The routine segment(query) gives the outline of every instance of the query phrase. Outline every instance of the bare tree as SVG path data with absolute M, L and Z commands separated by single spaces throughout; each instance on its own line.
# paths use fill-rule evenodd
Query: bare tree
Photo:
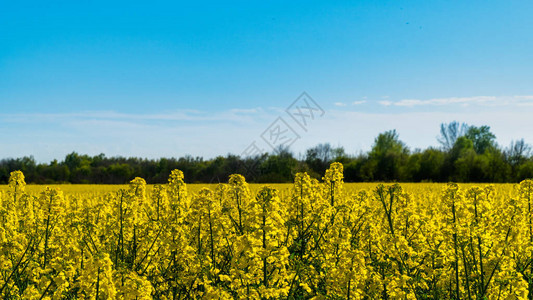
M 522 163 L 530 157 L 531 153 L 531 146 L 524 141 L 524 138 L 516 141 L 512 141 L 509 147 L 504 152 L 506 157 L 511 165 L 514 166 L 518 165 Z
M 444 149 L 444 150 L 448 151 L 452 149 L 456 141 L 459 137 L 463 136 L 467 133 L 469 126 L 463 122 L 461 125 L 458 121 L 454 121 L 448 124 L 445 123 L 441 124 L 440 132 L 440 136 L 437 137 L 437 139 Z

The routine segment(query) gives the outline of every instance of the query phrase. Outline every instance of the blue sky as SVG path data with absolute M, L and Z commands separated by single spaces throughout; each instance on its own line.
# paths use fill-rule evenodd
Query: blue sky
M 39 161 L 48 161 L 75 150 L 81 153 L 151 157 L 191 155 L 210 157 L 231 152 L 238 154 L 253 141 L 261 142 L 260 134 L 279 116 L 287 117 L 284 111 L 304 90 L 325 110 L 324 116 L 316 119 L 292 146 L 296 153 L 321 142 L 343 145 L 349 153 L 368 150 L 378 132 L 396 128 L 404 141 L 413 148 L 435 146 L 439 123 L 457 120 L 477 125 L 489 124 L 503 146 L 520 137 L 533 144 L 531 113 L 533 109 L 533 1 L 338 1 L 320 2 L 248 1 L 223 3 L 204 1 L 187 2 L 83 1 L 2 1 L 0 8 L 0 157 L 34 156 Z

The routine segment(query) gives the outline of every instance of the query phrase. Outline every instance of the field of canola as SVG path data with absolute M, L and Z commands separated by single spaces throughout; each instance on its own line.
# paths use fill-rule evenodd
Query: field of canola
M 294 184 L 266 185 L 249 185 L 241 175 L 232 175 L 227 184 L 185 185 L 182 171 L 174 170 L 169 177 L 168 184 L 148 186 L 142 178 L 136 178 L 124 186 L 96 185 L 26 186 L 22 172 L 12 172 L 8 186 L 0 186 L 0 298 L 5 299 L 533 299 L 533 293 L 533 181 L 527 180 L 515 185 L 435 184 L 344 184 L 342 164 L 333 163 L 320 182 L 303 173 L 296 174 Z

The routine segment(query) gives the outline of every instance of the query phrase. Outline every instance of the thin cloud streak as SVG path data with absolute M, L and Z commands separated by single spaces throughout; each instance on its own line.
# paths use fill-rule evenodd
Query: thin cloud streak
M 50 113 L 6 114 L 0 114 L 0 118 L 1 122 L 20 123 L 53 122 L 60 120 L 76 119 L 79 120 L 110 120 L 153 121 L 189 121 L 193 122 L 216 121 L 248 121 L 260 117 L 264 117 L 272 114 L 272 112 L 266 111 L 261 108 L 254 108 L 252 109 L 232 109 L 215 113 L 211 113 L 195 110 L 184 110 L 173 112 L 157 114 L 135 114 L 123 113 L 112 111 L 92 111 L 76 113 Z
M 413 107 L 418 106 L 435 106 L 458 105 L 466 106 L 470 105 L 491 106 L 509 106 L 514 105 L 518 106 L 529 105 L 533 102 L 533 95 L 520 95 L 518 96 L 486 96 L 464 97 L 435 98 L 426 100 L 416 99 L 404 99 L 397 101 L 378 101 L 383 106 Z

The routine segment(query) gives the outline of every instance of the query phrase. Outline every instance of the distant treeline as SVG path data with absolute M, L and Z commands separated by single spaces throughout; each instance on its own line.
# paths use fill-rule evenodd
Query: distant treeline
M 44 164 L 39 164 L 31 157 L 4 159 L 0 161 L 0 183 L 7 183 L 11 171 L 20 170 L 25 174 L 27 183 L 97 183 L 120 184 L 125 183 L 138 176 L 143 178 L 149 183 L 165 183 L 172 169 L 179 169 L 183 171 L 187 182 L 217 183 L 227 181 L 229 175 L 236 173 L 245 175 L 248 182 L 292 182 L 294 174 L 304 171 L 319 179 L 331 162 L 337 161 L 343 163 L 346 182 L 368 181 L 433 182 L 514 182 L 533 177 L 533 158 L 531 154 L 531 147 L 522 140 L 514 141 L 507 148 L 496 144 L 496 138 L 488 126 L 477 127 L 453 122 L 448 124 L 442 124 L 438 139 L 441 147 L 411 150 L 400 140 L 397 131 L 393 130 L 378 134 L 370 152 L 353 155 L 348 155 L 343 147 L 333 147 L 329 144 L 321 144 L 307 150 L 302 157 L 298 159 L 288 148 L 280 148 L 271 154 L 245 158 L 230 154 L 210 159 L 188 156 L 177 158 L 145 159 L 139 158 L 107 157 L 103 154 L 95 156 L 81 155 L 75 152 L 68 154 L 63 161 L 54 161 Z

